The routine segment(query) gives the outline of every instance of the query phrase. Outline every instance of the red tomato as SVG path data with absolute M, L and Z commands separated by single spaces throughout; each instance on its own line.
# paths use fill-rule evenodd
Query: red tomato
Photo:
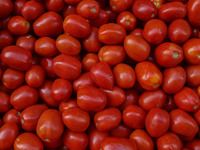
M 40 64 L 43 68 L 45 72 L 46 75 L 52 78 L 55 78 L 57 75 L 54 73 L 53 68 L 53 58 L 47 58 L 43 57 L 40 62 Z
M 170 126 L 170 116 L 167 111 L 164 110 L 159 108 L 152 108 L 147 114 L 145 121 L 145 126 L 148 133 L 153 137 L 158 137 L 164 135 L 168 130 Z
M 16 16 L 21 16 L 22 14 L 22 12 L 21 11 L 24 5 L 27 1 L 28 0 L 17 0 L 13 3 L 14 5 L 13 14 Z
M 4 18 L 10 15 L 13 10 L 13 4 L 11 0 L 5 0 L 1 2 L 0 5 L 0 18 Z
M 194 116 L 194 118 L 199 125 L 200 125 L 200 109 L 196 112 L 195 112 L 193 116 Z
M 149 150 L 154 150 L 154 143 L 152 138 L 145 130 L 141 129 L 137 129 L 133 131 L 130 136 L 129 139 L 135 142 L 137 146 L 137 150 L 146 150 L 144 149 Z
M 164 4 L 166 0 L 150 0 L 153 2 L 157 9 L 158 9 Z
M 62 15 L 64 18 L 69 15 L 74 14 L 76 14 L 76 5 L 65 5 L 62 11 Z
M 139 36 L 143 38 L 143 29 L 139 28 L 135 28 L 134 30 L 129 33 L 130 35 Z
M 165 110 L 169 112 L 172 110 L 177 108 L 177 107 L 174 101 L 173 95 L 168 95 L 167 101 L 166 102 L 163 108 Z
M 62 25 L 62 18 L 58 13 L 51 11 L 44 13 L 34 21 L 33 25 L 33 29 L 36 35 L 42 37 L 48 36 L 49 37 L 55 37 L 59 35 L 62 31 L 63 30 Z
M 196 0 L 189 0 L 187 4 L 188 18 L 188 19 L 191 24 L 191 25 L 195 26 L 200 27 L 200 23 L 199 19 L 200 21 L 200 16 L 198 15 L 200 12 L 199 8 L 200 6 L 200 1 Z
M 185 146 L 185 147 L 189 149 L 196 150 L 200 149 L 200 140 L 199 139 L 195 139 L 191 141 L 186 143 Z
M 48 11 L 53 11 L 58 12 L 62 11 L 63 7 L 64 9 L 65 4 L 64 0 L 45 0 L 45 5 Z
M 68 4 L 73 5 L 78 3 L 82 0 L 63 0 Z
M 90 124 L 90 117 L 87 111 L 85 111 L 77 107 L 72 107 L 67 109 L 62 112 L 62 119 L 65 126 L 70 130 L 76 132 L 82 132 L 86 131 Z
M 111 137 L 115 137 L 128 138 L 132 131 L 132 129 L 123 123 L 120 123 L 118 127 L 110 131 L 110 135 Z
M 0 49 L 2 49 L 12 44 L 14 40 L 14 39 L 11 33 L 10 32 L 6 30 L 2 30 L 1 32 L 0 30 Z
M 17 150 L 26 149 L 30 149 L 43 150 L 44 148 L 44 146 L 42 142 L 38 136 L 32 133 L 26 132 L 27 133 L 23 133 L 18 136 L 15 140 L 14 145 L 14 149 Z
M 145 62 L 141 62 L 136 65 L 135 70 L 136 75 L 138 83 L 145 89 L 148 90 L 153 90 L 158 89 L 162 82 L 163 78 L 162 74 L 158 68 L 152 63 L 147 61 L 143 61 Z
M 41 115 L 44 111 L 48 109 L 48 107 L 44 105 L 40 104 L 35 104 L 37 105 L 33 105 L 28 107 L 22 111 L 20 116 L 20 120 L 22 127 L 25 131 L 34 131 L 32 132 L 36 131 L 36 127 L 39 119 Z
M 64 128 L 63 122 L 62 121 L 62 117 L 59 111 L 55 109 L 48 109 L 44 111 L 40 117 L 37 124 L 36 131 L 37 135 L 44 141 L 48 142 L 52 142 L 58 140 L 61 136 L 63 132 Z
M 186 71 L 187 83 L 190 87 L 195 87 L 200 86 L 200 80 L 199 78 L 200 74 L 200 65 L 187 65 L 185 68 Z
M 4 91 L 0 91 L 0 112 L 2 113 L 3 112 L 7 112 L 10 108 L 10 98 L 8 94 L 3 92 Z
M 64 146 L 62 139 L 62 137 L 57 140 L 53 142 L 44 142 L 43 140 L 44 145 L 46 149 L 57 149 L 60 148 L 63 144 Z M 63 149 L 61 149 L 61 150 L 62 150 Z M 65 150 L 65 149 L 64 148 L 64 150 Z M 59 149 L 59 150 L 60 150 L 60 149 Z
M 77 102 L 75 99 L 71 99 L 66 101 L 61 101 L 59 105 L 59 110 L 61 113 L 66 110 L 72 107 L 78 107 Z
M 91 68 L 90 73 L 90 74 L 92 78 L 96 84 L 97 86 L 107 89 L 112 89 L 114 85 L 114 78 L 113 73 L 109 65 L 105 62 L 100 62 L 96 64 Z
M 112 10 L 118 12 L 122 12 L 128 10 L 132 5 L 134 1 L 135 0 L 109 0 L 109 3 Z
M 128 35 L 124 40 L 124 47 L 127 54 L 130 58 L 136 61 L 143 61 L 147 59 L 150 53 L 150 45 L 142 38 L 138 36 L 132 35 Z
M 93 53 L 88 53 L 84 55 L 82 61 L 83 70 L 86 71 L 90 71 L 90 70 L 93 66 L 99 62 L 99 59 L 97 54 Z
M 19 127 L 20 125 L 20 117 L 21 113 L 18 111 L 14 109 L 11 109 L 5 113 L 2 119 L 3 121 L 3 123 L 14 123 L 18 125 Z

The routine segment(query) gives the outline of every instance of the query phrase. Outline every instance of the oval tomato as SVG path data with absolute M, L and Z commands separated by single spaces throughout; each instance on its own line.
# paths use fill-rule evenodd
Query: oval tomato
M 0 18 L 4 18 L 8 16 L 9 16 L 9 15 L 13 10 L 13 4 L 11 0 L 4 0 L 6 1 L 2 1 L 0 5 Z
M 8 46 L 12 44 L 14 40 L 13 36 L 12 35 L 9 31 L 5 30 L 1 30 L 3 31 L 0 31 L 0 49 L 4 49 L 3 48 Z
M 109 133 L 111 137 L 115 137 L 128 138 L 132 131 L 132 129 L 123 123 L 120 123 L 117 128 L 114 129 L 109 132 Z
M 59 110 L 61 113 L 66 110 L 72 107 L 78 107 L 77 102 L 75 99 L 71 99 L 66 101 L 61 101 L 59 105 Z
M 192 87 L 195 87 L 200 86 L 200 78 L 199 80 L 200 72 L 200 65 L 188 65 L 185 67 L 186 73 L 186 80 L 188 85 Z
M 6 93 L 5 93 L 2 91 L 0 91 L 0 112 L 7 112 L 10 108 L 9 104 L 10 106 L 10 96 Z
M 200 18 L 198 14 L 200 13 L 199 6 L 200 8 L 200 2 L 197 0 L 189 0 L 187 4 L 188 18 L 189 22 L 194 26 L 200 27 Z
M 93 66 L 99 62 L 99 59 L 97 54 L 93 53 L 88 53 L 84 55 L 82 61 L 83 70 L 86 71 L 90 71 L 90 70 Z
M 109 3 L 112 10 L 118 12 L 122 12 L 129 9 L 130 7 L 131 6 L 132 6 L 134 0 L 109 0 Z
M 6 112 L 3 116 L 2 121 L 3 119 L 3 123 L 14 123 L 18 125 L 19 127 L 20 125 L 20 117 L 21 113 L 15 109 L 10 109 L 10 110 Z

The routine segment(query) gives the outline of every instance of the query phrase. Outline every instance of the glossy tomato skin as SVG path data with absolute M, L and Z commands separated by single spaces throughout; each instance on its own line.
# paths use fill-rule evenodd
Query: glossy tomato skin
M 186 71 L 187 83 L 190 87 L 195 87 L 200 86 L 200 82 L 199 78 L 200 74 L 200 65 L 189 65 L 185 67 Z
M 157 9 L 153 2 L 150 0 L 135 0 L 135 1 L 132 7 L 132 11 L 135 16 L 140 20 L 145 21 L 149 21 L 147 20 L 153 19 L 157 17 Z
M 10 14 L 13 10 L 14 6 L 13 8 L 13 4 L 11 0 L 4 0 L 6 1 L 2 1 L 0 5 L 0 11 L 1 9 L 0 14 L 0 18 L 4 18 L 10 15 Z
M 76 14 L 76 5 L 65 5 L 62 11 L 62 15 L 64 18 L 69 15 L 72 14 Z
M 53 58 L 51 58 L 43 57 L 40 62 L 40 64 L 43 68 L 45 72 L 45 74 L 49 77 L 54 78 L 58 76 L 54 73 L 53 68 Z
M 158 64 L 163 67 L 174 67 L 180 63 L 183 59 L 183 52 L 182 48 L 178 45 L 174 43 L 170 42 L 167 42 L 163 43 L 156 47 L 155 51 L 154 52 L 154 56 Z
M 101 110 L 106 106 L 107 102 L 107 98 L 105 93 L 99 89 L 95 87 L 89 86 L 91 87 L 85 87 L 78 90 L 77 95 L 77 103 L 80 108 L 87 111 L 92 111 L 96 112 Z
M 197 94 L 192 89 L 188 87 L 184 87 L 183 89 L 178 92 L 174 95 L 174 100 L 177 106 L 181 109 L 188 112 L 194 112 L 198 110 L 200 106 L 200 100 Z
M 110 0 L 109 3 L 112 10 L 116 12 L 122 12 L 128 10 L 130 7 L 131 5 L 132 7 L 133 1 L 134 0 Z
M 53 62 L 53 70 L 55 73 L 57 75 L 62 78 L 66 79 L 71 80 L 75 79 L 80 75 L 82 67 L 80 61 L 79 61 L 75 58 L 71 56 L 67 55 L 56 55 L 58 56 L 54 57 Z
M 180 109 L 175 109 L 170 112 L 170 130 L 173 132 L 182 136 L 195 136 L 197 133 L 199 129 L 197 122 L 193 119 L 193 117 L 189 115 L 189 114 L 184 111 Z
M 113 73 L 109 65 L 105 62 L 100 62 L 96 64 L 90 69 L 90 74 L 92 78 L 96 84 L 98 86 L 102 88 L 108 89 L 112 89 L 114 85 L 114 78 Z
M 73 5 L 78 3 L 82 0 L 63 0 L 68 4 Z
M 175 66 L 175 67 L 165 69 L 163 73 L 163 78 L 162 89 L 163 89 L 165 93 L 170 94 L 174 94 L 176 93 L 184 87 L 186 80 L 186 72 L 183 67 L 179 66 Z
M 159 69 L 152 63 L 148 61 L 143 61 L 145 62 L 141 62 L 136 65 L 135 69 L 136 77 L 138 81 L 138 82 L 144 89 L 149 90 L 153 90 L 158 89 L 162 82 L 163 78 L 163 76 Z
M 193 116 L 194 118 L 199 125 L 200 125 L 200 110 L 199 110 L 197 111 L 193 114 Z
M 45 1 L 45 5 L 47 9 L 47 10 L 52 11 L 58 12 L 62 11 L 63 7 L 64 9 L 65 4 L 64 0 L 47 0 Z
M 0 112 L 3 113 L 1 112 L 6 112 L 10 109 L 10 105 L 9 107 L 10 103 L 10 96 L 6 93 L 5 93 L 2 91 L 0 91 Z
M 145 111 L 149 111 L 153 108 L 162 108 L 165 104 L 167 100 L 167 96 L 164 92 L 163 90 L 159 89 L 152 91 L 146 91 L 141 94 L 138 101 L 139 106 L 145 110 Z
M 189 64 L 199 64 L 200 62 L 200 43 L 199 45 L 200 39 L 196 38 L 192 38 L 190 39 L 186 42 L 183 45 L 184 58 Z
M 68 109 L 72 107 L 78 107 L 76 99 L 71 99 L 64 101 L 60 102 L 59 106 L 59 110 L 61 113 Z
M 117 128 L 114 129 L 109 132 L 109 134 L 112 136 L 110 137 L 115 137 L 128 138 L 132 131 L 132 129 L 123 123 L 120 123 Z
M 77 38 L 84 38 L 88 36 L 90 32 L 90 26 L 88 22 L 87 22 L 85 18 L 81 17 L 80 15 L 72 14 L 67 16 L 66 16 L 65 20 L 64 18 L 63 27 L 64 31 Z
M 124 42 L 124 47 L 127 54 L 130 58 L 136 61 L 143 61 L 147 59 L 150 53 L 150 45 L 142 38 L 138 36 L 133 35 L 129 35 L 125 37 Z
M 129 139 L 135 142 L 137 146 L 137 150 L 142 150 L 146 149 L 150 150 L 154 150 L 154 143 L 152 138 L 145 130 L 141 129 L 137 129 L 133 131 L 130 136 Z
M 88 113 L 88 112 L 85 111 L 77 107 L 71 107 L 73 108 L 68 108 L 68 109 L 63 111 L 62 114 L 62 119 L 65 126 L 70 130 L 76 132 L 82 132 L 86 131 L 90 124 L 90 117 Z
M 16 16 L 21 16 L 22 14 L 22 12 L 21 11 L 24 5 L 27 1 L 28 0 L 17 0 L 13 3 L 14 5 L 13 14 Z
M 20 125 L 20 117 L 21 113 L 15 109 L 11 109 L 5 113 L 2 119 L 4 124 L 7 123 L 13 123 L 18 125 L 19 127 Z
M 39 37 L 44 37 L 46 36 L 51 37 L 55 37 L 61 33 L 63 29 L 62 28 L 62 18 L 58 13 L 51 11 L 44 13 L 34 21 L 33 25 L 33 29 L 36 35 L 41 36 Z
M 137 146 L 136 146 L 135 142 L 132 141 L 128 139 L 124 138 L 110 137 L 106 137 L 102 142 L 100 148 L 100 149 L 105 150 L 119 150 L 123 149 L 130 150 L 137 150 Z
M 168 132 L 166 133 L 160 137 L 159 138 L 158 137 L 156 141 L 157 147 L 158 150 L 167 150 L 171 148 L 175 150 L 180 150 L 182 148 L 182 144 L 180 139 L 178 135 L 177 135 L 172 132 Z
M 60 147 L 63 145 L 64 145 L 62 139 L 62 137 L 57 140 L 53 142 L 44 142 L 43 140 L 44 147 L 47 149 L 58 149 L 59 148 L 62 150 L 61 148 Z M 64 150 L 65 150 L 65 149 L 64 148 Z
M 19 130 L 18 126 L 14 123 L 5 123 L 2 127 L 1 125 L 0 132 L 0 149 L 11 149 L 13 145 L 15 140 L 19 133 Z
M 4 48 L 1 53 L 1 58 L 2 62 L 6 64 L 9 67 L 13 69 L 19 70 L 20 71 L 24 71 L 28 69 L 30 67 L 31 63 L 32 56 L 30 52 L 21 47 L 17 46 L 8 46 Z
M 143 38 L 143 29 L 139 28 L 136 28 L 129 33 L 130 35 L 139 36 Z
M 3 31 L 0 31 L 0 49 L 4 49 L 3 48 L 8 46 L 12 44 L 14 41 L 14 39 L 12 35 L 9 31 L 5 30 L 1 30 Z
M 150 20 L 145 24 L 143 32 L 144 39 L 147 41 L 151 44 L 159 44 L 163 42 L 167 35 L 167 26 L 162 20 L 156 19 L 152 19 Z
M 61 136 L 63 132 L 64 128 L 63 121 L 62 123 L 62 118 L 61 114 L 58 110 L 54 109 L 48 109 L 44 111 L 40 117 L 37 124 L 36 131 L 37 135 L 44 141 L 48 142 L 52 142 L 58 140 Z
M 24 85 L 18 88 L 13 91 L 10 97 L 10 104 L 17 110 L 22 110 L 36 103 L 37 103 L 39 97 L 38 94 L 37 90 L 27 85 Z
M 185 18 L 187 12 L 186 8 L 184 4 L 180 2 L 170 2 L 165 4 L 164 4 L 159 8 L 158 13 L 158 18 L 162 20 L 167 23 L 169 23 L 176 19 L 181 19 Z
M 168 112 L 162 109 L 158 108 L 154 108 L 150 110 L 147 114 L 145 121 L 145 126 L 148 133 L 153 137 L 157 137 L 161 136 L 167 132 L 170 126 L 170 116 Z
M 200 141 L 197 137 L 197 139 L 195 139 L 191 141 L 186 143 L 185 146 L 186 148 L 190 149 L 194 149 L 195 150 L 200 148 Z
M 195 26 L 200 27 L 200 22 L 199 20 L 200 18 L 198 14 L 200 13 L 199 9 L 200 5 L 200 2 L 195 0 L 189 0 L 187 4 L 188 17 L 189 23 L 190 21 L 191 25 Z
M 21 124 L 23 129 L 26 131 L 36 131 L 36 127 L 39 119 L 43 112 L 48 109 L 48 107 L 44 105 L 40 104 L 37 104 L 30 106 L 25 109 L 21 112 L 20 119 Z
M 15 140 L 14 144 L 14 148 L 15 150 L 28 149 L 43 150 L 44 148 L 44 146 L 42 142 L 38 136 L 32 133 L 28 132 L 24 133 L 23 133 L 18 136 Z

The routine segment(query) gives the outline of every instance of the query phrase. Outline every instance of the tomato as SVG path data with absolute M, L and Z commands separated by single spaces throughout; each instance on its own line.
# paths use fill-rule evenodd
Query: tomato
M 69 99 L 71 100 L 61 101 L 59 105 L 59 110 L 61 113 L 66 110 L 73 107 L 78 107 L 77 102 L 75 99 Z
M 113 10 L 111 9 L 113 8 L 107 7 L 104 9 L 106 13 L 108 16 L 108 22 L 115 22 L 117 20 L 118 14 L 118 13 Z
M 171 132 L 168 132 L 166 133 L 160 137 L 156 139 L 158 140 L 156 140 L 157 148 L 159 150 L 169 150 L 167 149 L 180 150 L 182 148 L 182 144 L 180 139 L 179 136 Z
M 82 67 L 80 61 L 79 61 L 75 58 L 71 56 L 67 55 L 57 55 L 57 56 L 53 58 L 53 70 L 56 75 L 62 78 L 71 80 L 75 79 L 80 75 Z
M 184 111 L 180 109 L 175 109 L 170 112 L 170 119 L 171 117 L 170 122 L 171 122 L 170 125 L 170 131 L 174 132 L 174 133 L 184 136 L 195 136 L 199 130 L 199 128 L 197 123 L 193 118 L 193 117 L 189 115 L 189 114 Z
M 32 133 L 28 132 L 24 133 L 23 133 L 18 136 L 15 140 L 14 144 L 14 148 L 15 150 L 28 149 L 43 150 L 44 148 L 44 146 L 42 142 L 39 138 L 39 137 Z
M 5 93 L 2 91 L 0 91 L 0 112 L 7 112 L 10 108 L 9 104 L 10 106 L 10 96 L 6 93 Z
M 78 3 L 82 0 L 63 0 L 68 4 L 73 5 Z
M 193 39 L 190 39 L 186 42 L 184 44 L 182 47 L 183 47 L 184 57 L 185 60 L 190 64 L 199 64 L 200 62 L 200 46 L 199 41 L 200 43 L 200 39 L 196 38 L 191 38 Z
M 180 63 L 181 61 L 182 63 L 183 57 L 183 52 L 182 48 L 178 45 L 174 43 L 170 42 L 166 42 L 164 43 L 163 43 L 156 47 L 155 52 L 154 50 L 154 55 L 157 62 L 160 66 L 165 67 L 174 67 Z
M 137 146 L 136 146 L 135 142 L 132 141 L 128 139 L 124 138 L 110 137 L 106 137 L 102 142 L 100 148 L 100 150 L 123 150 L 121 149 L 128 150 L 137 150 Z
M 53 142 L 44 142 L 43 140 L 44 147 L 48 149 L 56 149 L 62 146 L 63 144 L 64 146 L 62 139 L 62 137 L 57 140 Z M 59 150 L 60 150 L 60 149 L 59 148 Z
M 91 87 L 93 86 L 89 87 L 86 87 L 82 88 L 77 91 L 77 103 L 80 108 L 87 111 L 91 111 L 96 112 L 102 110 L 103 110 L 107 103 L 107 98 L 105 93 L 99 89 L 95 87 Z
M 197 123 L 200 125 L 200 109 L 194 113 L 193 116 Z
M 167 23 L 169 23 L 176 19 L 181 19 L 185 18 L 187 11 L 185 5 L 183 3 L 176 1 L 172 2 L 171 2 L 164 4 L 159 8 L 158 13 L 158 18 L 162 20 Z
M 200 72 L 200 65 L 187 65 L 185 69 L 186 69 L 187 84 L 191 87 L 195 87 L 200 86 L 200 82 L 199 78 Z
M 161 108 L 165 105 L 167 100 L 167 96 L 164 92 L 163 90 L 159 89 L 152 91 L 146 91 L 141 94 L 138 101 L 139 106 L 145 110 L 145 111 L 149 111 L 153 108 Z
M 130 136 L 129 139 L 135 142 L 137 146 L 137 150 L 143 150 L 145 149 L 148 150 L 146 149 L 150 150 L 154 150 L 154 143 L 152 138 L 145 130 L 141 129 L 137 129 L 133 131 Z
M 181 109 L 185 111 L 192 112 L 194 112 L 198 110 L 200 106 L 200 100 L 198 96 L 191 88 L 185 87 L 183 89 L 178 92 L 174 95 L 174 100 L 177 106 Z
M 200 2 L 197 0 L 189 0 L 187 4 L 188 18 L 188 19 L 191 24 L 191 25 L 195 26 L 200 27 L 200 22 L 199 20 L 200 18 L 198 14 L 200 13 L 199 6 L 200 8 Z
M 189 24 L 186 20 L 182 19 L 177 19 L 173 21 L 169 26 L 168 30 L 168 34 L 169 38 L 172 42 L 180 44 L 183 43 L 188 40 L 191 35 L 191 28 Z
M 120 123 L 118 127 L 110 131 L 110 133 L 111 137 L 115 137 L 128 138 L 132 131 L 132 129 L 123 123 Z
M 0 6 L 0 18 L 4 18 L 10 15 L 13 10 L 13 4 L 11 0 L 3 0 L 5 1 L 1 1 Z
M 143 61 L 147 59 L 150 53 L 150 45 L 142 38 L 138 36 L 132 35 L 128 35 L 124 40 L 124 47 L 127 54 L 130 58 L 136 61 Z
M 140 20 L 145 21 L 149 21 L 147 20 L 153 19 L 157 17 L 157 12 L 158 12 L 156 7 L 152 1 L 150 0 L 135 0 L 135 1 L 132 7 L 132 11 L 133 13 L 136 17 L 137 18 Z
M 59 12 L 63 10 L 61 9 L 63 9 L 65 4 L 64 0 L 47 0 L 45 1 L 45 5 L 47 9 L 47 10 L 52 11 Z
M 88 112 L 85 111 L 77 107 L 72 107 L 67 109 L 62 112 L 62 119 L 65 126 L 70 130 L 76 132 L 82 132 L 86 131 L 90 124 L 90 117 L 88 113 Z
M 98 2 L 89 0 L 83 0 L 85 1 L 80 1 L 77 6 L 76 8 L 77 14 L 78 14 L 83 17 L 87 19 L 95 19 L 99 16 L 100 12 L 100 6 Z
M 30 106 L 25 109 L 22 111 L 20 116 L 20 120 L 22 127 L 25 131 L 35 131 L 36 129 L 37 124 L 40 117 L 43 112 L 48 109 L 48 107 L 44 105 L 40 104 L 36 104 L 31 106 Z
M 84 38 L 88 36 L 90 32 L 90 26 L 88 22 L 84 18 L 79 15 L 73 14 L 66 16 L 65 20 L 64 18 L 63 27 L 64 31 L 77 38 Z
M 20 125 L 20 117 L 21 113 L 18 111 L 14 109 L 11 109 L 7 111 L 4 115 L 2 119 L 4 124 L 7 123 L 14 123 L 18 125 L 19 127 Z
M 153 90 L 158 89 L 162 82 L 163 78 L 162 74 L 158 68 L 152 63 L 148 61 L 143 61 L 145 62 L 141 62 L 136 65 L 135 69 L 136 77 L 138 82 L 144 89 L 149 90 Z
M 70 149 L 77 150 L 84 150 L 86 149 L 88 145 L 88 140 L 89 142 L 87 134 L 84 132 L 74 132 L 69 130 L 65 130 L 63 136 L 63 141 L 65 146 Z
M 16 16 L 21 16 L 22 14 L 22 12 L 21 11 L 24 5 L 27 1 L 28 0 L 17 0 L 13 3 L 14 5 L 13 14 Z
M 7 17 L 2 19 L 1 19 L 0 23 L 1 21 L 1 29 L 3 30 L 7 30 L 8 28 L 8 24 L 9 20 L 13 17 L 11 15 Z
M 9 31 L 5 30 L 1 30 L 3 31 L 0 31 L 0 49 L 4 49 L 3 48 L 8 46 L 12 44 L 14 41 L 14 39 L 12 35 Z
M 145 24 L 143 32 L 144 39 L 147 41 L 151 44 L 159 44 L 163 42 L 167 35 L 167 26 L 162 20 L 156 19 L 152 19 L 150 20 Z
M 100 62 L 96 64 L 90 69 L 90 74 L 92 78 L 96 84 L 97 86 L 107 89 L 112 89 L 114 85 L 114 78 L 113 73 L 109 65 L 105 62 Z
M 13 146 L 15 140 L 18 135 L 19 131 L 19 129 L 17 125 L 13 123 L 5 123 L 2 127 L 1 125 L 0 132 L 0 149 L 4 150 L 7 149 L 11 149 Z
M 186 143 L 185 146 L 187 148 L 191 149 L 196 150 L 200 148 L 200 140 L 199 139 L 195 139 L 191 141 Z
M 122 12 L 127 10 L 132 6 L 133 2 L 133 0 L 109 0 L 109 3 L 112 10 L 118 12 Z
M 76 14 L 76 5 L 65 5 L 62 11 L 62 15 L 64 18 L 69 15 L 74 14 Z
M 31 63 L 32 56 L 30 52 L 21 47 L 17 46 L 13 46 L 15 45 L 11 46 L 8 46 L 4 48 L 1 52 L 1 58 L 2 62 L 6 64 L 9 67 L 13 69 L 19 70 L 20 71 L 24 71 L 28 69 L 30 67 Z
M 164 4 L 166 0 L 150 0 L 153 2 L 157 9 L 158 9 Z
M 28 20 L 35 20 L 41 15 L 45 12 L 45 9 L 43 5 L 42 4 L 42 3 L 35 1 L 27 1 L 22 8 L 21 11 L 23 17 Z
M 48 36 L 51 37 L 55 37 L 59 35 L 62 31 L 63 30 L 62 25 L 62 18 L 58 13 L 51 11 L 44 13 L 34 21 L 33 25 L 33 29 L 36 35 L 42 37 Z
M 57 75 L 54 73 L 53 68 L 53 58 L 49 58 L 43 57 L 40 62 L 40 64 L 43 68 L 45 72 L 46 75 L 52 78 L 55 78 Z
M 52 142 L 58 140 L 61 136 L 63 132 L 64 128 L 63 122 L 62 121 L 62 117 L 59 111 L 55 109 L 48 109 L 44 111 L 40 117 L 37 124 L 36 131 L 37 135 L 44 141 L 48 142 Z
M 126 12 L 122 12 L 118 15 L 117 20 L 117 24 L 119 24 L 123 26 L 126 30 L 126 31 L 130 31 L 134 29 L 136 26 L 137 20 L 135 16 L 130 12 L 128 11 L 124 11 Z
M 143 29 L 139 28 L 135 28 L 134 30 L 129 33 L 130 35 L 139 36 L 143 38 Z
M 147 114 L 145 121 L 145 126 L 148 133 L 153 137 L 158 137 L 164 135 L 168 130 L 170 126 L 170 116 L 167 111 L 164 110 L 159 108 L 152 108 Z

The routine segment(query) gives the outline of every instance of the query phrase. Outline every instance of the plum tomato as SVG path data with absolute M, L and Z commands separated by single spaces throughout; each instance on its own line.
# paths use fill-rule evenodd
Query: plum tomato
M 13 36 L 9 31 L 5 30 L 1 30 L 0 33 L 0 49 L 4 49 L 3 48 L 13 44 L 14 40 Z
M 188 65 L 185 67 L 186 75 L 186 80 L 187 84 L 191 87 L 195 87 L 200 86 L 200 77 L 199 79 L 200 73 L 200 65 Z
M 200 12 L 200 8 L 199 10 L 200 5 L 200 1 L 196 0 L 189 0 L 187 4 L 188 19 L 191 24 L 192 25 L 198 27 L 200 27 L 200 20 L 199 22 L 200 18 L 199 14 Z
M 68 99 L 70 100 L 61 101 L 59 104 L 59 110 L 61 113 L 66 110 L 72 107 L 78 107 L 76 99 Z
M 10 109 L 10 105 L 9 107 L 10 103 L 10 96 L 6 93 L 2 91 L 0 91 L 0 112 L 3 113 L 1 112 L 6 112 Z
M 128 138 L 132 131 L 132 129 L 123 123 L 120 123 L 117 128 L 114 129 L 109 132 L 109 134 L 113 137 L 117 137 Z
M 12 12 L 14 7 L 13 6 L 13 2 L 10 0 L 5 0 L 1 2 L 0 5 L 0 17 L 1 19 L 4 18 L 8 17 L 11 13 Z
M 112 10 L 116 12 L 123 12 L 129 9 L 132 5 L 134 1 L 135 0 L 109 0 L 109 3 Z
M 7 123 L 13 123 L 18 125 L 18 126 L 22 125 L 20 123 L 20 117 L 21 113 L 15 109 L 11 109 L 4 114 L 2 119 L 4 124 Z
M 58 12 L 62 11 L 65 5 L 65 4 L 64 0 L 45 0 L 45 5 L 47 10 L 49 11 L 53 11 Z

